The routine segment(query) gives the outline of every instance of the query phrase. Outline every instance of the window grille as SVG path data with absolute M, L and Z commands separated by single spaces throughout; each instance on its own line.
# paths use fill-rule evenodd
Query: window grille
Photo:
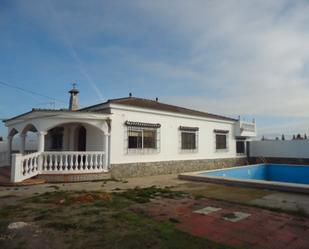
M 180 151 L 183 152 L 197 152 L 198 150 L 198 132 L 199 128 L 197 127 L 189 127 L 181 126 L 179 127 L 179 131 L 180 143 L 179 141 L 180 147 Z
M 246 149 L 245 140 L 236 140 L 236 153 L 242 155 L 246 153 Z
M 216 129 L 214 130 L 215 140 L 215 150 L 218 151 L 228 151 L 228 137 L 229 131 L 227 130 L 220 130 Z
M 125 149 L 127 153 L 135 153 L 139 154 L 144 153 L 152 153 L 160 151 L 160 130 L 161 124 L 153 124 L 137 122 L 125 121 L 126 128 L 125 141 Z

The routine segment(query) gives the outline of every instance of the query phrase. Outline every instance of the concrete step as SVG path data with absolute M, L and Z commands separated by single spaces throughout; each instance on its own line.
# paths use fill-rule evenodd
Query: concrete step
M 80 174 L 41 174 L 36 176 L 35 178 L 42 179 L 46 180 L 46 182 L 51 183 L 57 183 L 72 182 L 76 182 L 95 181 L 106 180 L 111 178 L 111 177 L 110 173 L 84 173 Z

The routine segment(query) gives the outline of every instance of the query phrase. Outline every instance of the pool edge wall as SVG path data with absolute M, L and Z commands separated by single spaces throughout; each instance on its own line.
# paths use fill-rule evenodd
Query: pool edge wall
M 246 187 L 264 189 L 269 190 L 273 190 L 289 192 L 300 193 L 309 194 L 309 184 L 308 187 L 304 186 L 299 186 L 303 184 L 281 184 L 277 182 L 261 182 L 254 180 L 247 181 L 235 179 L 220 178 L 215 177 L 199 176 L 195 173 L 194 172 L 191 174 L 188 173 L 184 174 L 180 174 L 179 173 L 178 178 L 182 180 L 186 180 L 204 182 L 217 184 L 221 184 L 233 186 Z

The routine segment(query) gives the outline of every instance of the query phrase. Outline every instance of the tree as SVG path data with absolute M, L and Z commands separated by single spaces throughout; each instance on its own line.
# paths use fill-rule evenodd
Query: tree
M 261 140 L 264 141 L 265 139 L 264 135 L 263 135 Z
M 276 137 L 275 140 L 279 140 L 279 137 Z
M 299 140 L 303 139 L 302 138 L 300 134 L 297 134 L 297 135 L 296 139 Z
M 304 139 L 308 139 L 307 138 L 306 132 L 304 135 Z
M 281 139 L 283 142 L 285 139 L 285 137 L 283 133 Z
M 3 138 L 4 137 L 0 136 L 0 142 L 3 142 Z
M 296 138 L 294 134 L 292 139 L 295 140 Z

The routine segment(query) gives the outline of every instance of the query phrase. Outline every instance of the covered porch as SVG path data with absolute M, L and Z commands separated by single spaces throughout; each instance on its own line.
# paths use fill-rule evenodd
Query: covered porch
M 35 109 L 30 112 L 6 121 L 6 125 L 8 129 L 7 149 L 6 154 L 2 153 L 2 166 L 5 159 L 7 165 L 11 165 L 11 182 L 19 182 L 37 175 L 51 175 L 99 173 L 108 172 L 109 168 L 110 128 L 110 119 L 109 115 L 96 113 L 75 111 L 35 110 Z

